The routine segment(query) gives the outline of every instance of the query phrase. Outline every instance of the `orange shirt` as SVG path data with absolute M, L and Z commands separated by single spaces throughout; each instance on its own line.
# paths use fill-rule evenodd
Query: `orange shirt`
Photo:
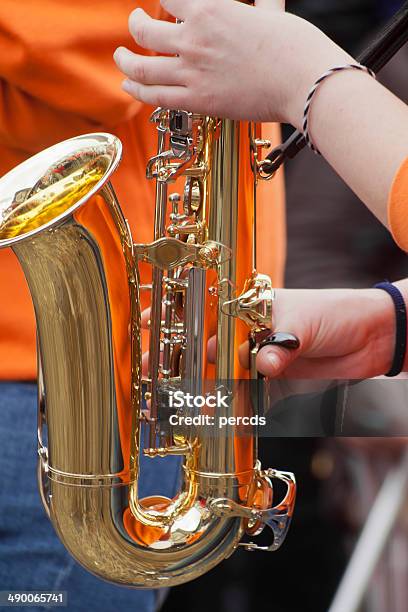
M 152 110 L 127 96 L 120 89 L 122 78 L 112 59 L 113 50 L 120 44 L 137 49 L 127 30 L 128 16 L 135 7 L 134 0 L 74 0 L 64 3 L 53 0 L 0 0 L 0 176 L 31 155 L 61 140 L 87 132 L 108 131 L 118 136 L 124 144 L 123 160 L 112 181 L 122 207 L 130 223 L 134 239 L 139 242 L 151 241 L 153 236 L 154 183 L 145 179 L 146 161 L 156 153 L 157 132 L 147 120 Z M 18 380 L 33 379 L 36 375 L 35 344 L 35 328 L 32 304 L 21 269 L 13 253 L 9 249 L 0 251 L 0 379 Z M 280 175 L 269 187 L 262 187 L 260 207 L 261 216 L 268 215 L 268 223 L 260 226 L 259 239 L 263 271 L 271 273 L 277 285 L 281 285 L 285 249 L 284 232 L 283 179 Z M 138 4 L 156 18 L 161 14 L 159 0 L 139 0 Z M 277 127 L 269 126 L 275 143 L 278 137 Z M 271 232 L 276 239 L 271 248 Z M 262 250 L 262 241 L 268 247 Z M 271 198 L 275 206 L 270 207 Z
M 408 252 L 408 157 L 403 163 L 396 175 L 390 194 L 388 209 L 388 216 L 389 226 L 395 240 L 402 250 Z

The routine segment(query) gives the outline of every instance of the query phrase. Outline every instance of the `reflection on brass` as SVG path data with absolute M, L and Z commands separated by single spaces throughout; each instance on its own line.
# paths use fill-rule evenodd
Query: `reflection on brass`
M 134 244 L 134 254 L 142 261 L 147 262 L 162 270 L 171 270 L 189 263 L 199 263 L 204 266 L 208 267 L 215 266 L 221 262 L 221 257 L 228 257 L 229 253 L 227 249 L 223 248 L 215 243 L 210 242 L 206 242 L 202 244 L 197 244 L 190 242 L 182 242 L 181 240 L 171 237 L 166 238 L 161 238 L 150 244 Z M 183 285 L 172 279 L 167 279 L 169 287 L 174 283 L 179 288 L 183 289 Z M 173 231 L 173 225 L 170 230 Z
M 248 507 L 243 504 L 238 504 L 232 500 L 228 499 L 215 499 L 211 500 L 210 505 L 211 510 L 217 515 L 221 517 L 232 516 L 240 516 L 248 521 L 250 526 L 247 531 L 251 534 L 255 525 L 261 523 L 270 527 L 274 536 L 272 544 L 268 547 L 259 546 L 253 543 L 244 543 L 240 545 L 250 551 L 259 550 L 270 552 L 277 550 L 282 544 L 289 529 L 293 514 L 296 494 L 296 484 L 293 474 L 270 469 L 258 472 L 258 478 L 259 482 L 266 482 L 270 483 L 270 479 L 277 479 L 286 484 L 286 490 L 282 501 L 273 507 L 262 508 L 254 504 Z
M 272 307 L 275 294 L 268 276 L 259 274 L 255 271 L 251 278 L 246 281 L 244 287 L 242 294 L 236 298 L 223 304 L 223 310 L 224 314 L 242 319 L 252 331 L 257 331 L 263 329 L 270 329 L 272 326 Z
M 202 194 L 203 182 L 199 178 L 195 177 L 187 177 L 184 193 L 184 210 L 185 214 L 190 214 L 198 211 L 201 205 L 202 199 Z
M 23 268 L 35 307 L 38 343 L 39 408 L 38 419 L 39 466 L 38 477 L 42 501 L 63 544 L 84 568 L 107 580 L 132 587 L 155 588 L 179 584 L 207 572 L 236 549 L 245 530 L 255 536 L 267 524 L 275 537 L 268 551 L 280 547 L 292 516 L 295 493 L 294 475 L 262 469 L 257 459 L 256 431 L 243 435 L 236 417 L 254 412 L 247 384 L 230 391 L 225 382 L 250 378 L 238 359 L 238 347 L 257 329 L 271 325 L 273 292 L 269 278 L 253 272 L 256 267 L 255 228 L 255 178 L 252 170 L 253 154 L 249 125 L 159 108 L 151 117 L 158 129 L 158 154 L 148 163 L 147 176 L 156 180 L 154 227 L 151 244 L 134 243 L 109 180 L 121 158 L 121 142 L 110 134 L 89 134 L 63 142 L 31 158 L 0 179 L 0 247 L 12 247 Z M 170 396 L 177 390 L 201 396 L 209 389 L 228 394 L 227 423 L 221 435 L 212 435 L 186 424 L 171 425 L 170 416 L 183 414 L 170 406 Z M 140 453 L 162 466 L 162 457 L 173 455 L 182 458 L 182 485 L 172 500 L 157 494 L 141 500 L 138 496 Z M 151 300 L 148 375 L 142 379 L 140 289 L 148 289 Z M 288 492 L 281 504 L 272 505 L 272 478 L 283 480 Z M 152 282 L 140 288 L 138 261 L 152 265 Z M 184 197 L 169 194 L 169 187 L 176 179 L 185 180 Z M 209 344 L 216 355 L 209 359 Z
M 134 244 L 135 255 L 142 260 L 151 264 L 163 270 L 172 269 L 190 262 L 194 262 L 198 260 L 199 254 L 199 248 L 195 245 L 190 245 L 174 238 L 160 238 L 159 240 L 147 245 L 142 245 Z
M 258 179 L 266 181 L 269 181 L 275 177 L 275 173 L 268 173 L 266 168 L 270 166 L 270 162 L 267 158 L 263 159 L 260 159 L 260 149 L 269 149 L 272 145 L 271 141 L 257 137 L 256 132 L 257 132 L 256 127 L 252 124 L 249 129 L 251 156 L 251 166 L 256 182 Z
M 63 213 L 86 195 L 96 185 L 101 181 L 108 167 L 108 156 L 101 151 L 96 152 L 93 159 L 87 162 L 81 167 L 67 174 L 60 173 L 61 179 L 56 183 L 49 181 L 40 189 L 31 194 L 32 190 L 24 190 L 25 199 L 21 198 L 22 191 L 18 192 L 19 198 L 15 198 L 9 208 L 3 211 L 0 226 L 0 240 L 20 236 L 43 225 Z M 64 165 L 65 160 L 61 160 L 61 166 Z

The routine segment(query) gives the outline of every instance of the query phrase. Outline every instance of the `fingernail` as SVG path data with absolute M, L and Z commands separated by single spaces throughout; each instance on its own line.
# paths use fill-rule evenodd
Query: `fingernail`
M 114 52 L 113 56 L 114 60 L 116 63 L 120 63 L 121 59 L 122 59 L 125 52 L 126 51 L 124 47 L 118 47 Z
M 132 11 L 129 17 L 129 22 L 131 31 L 134 26 L 134 22 L 138 20 L 141 16 L 145 14 L 145 12 L 142 8 L 138 7 Z
M 130 80 L 127 79 L 122 82 L 122 89 L 127 93 L 131 93 L 131 84 Z

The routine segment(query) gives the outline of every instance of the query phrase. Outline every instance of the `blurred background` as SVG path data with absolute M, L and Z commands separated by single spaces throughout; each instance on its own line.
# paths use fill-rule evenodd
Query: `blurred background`
M 305 410 L 321 411 L 325 438 L 292 438 L 260 439 L 261 464 L 295 472 L 298 483 L 298 499 L 292 527 L 283 548 L 275 554 L 238 552 L 214 570 L 196 581 L 173 589 L 163 607 L 163 612 L 191 610 L 195 612 L 249 612 L 263 607 L 278 612 L 324 612 L 328 610 L 350 557 L 353 547 L 386 475 L 398 466 L 405 443 L 391 438 L 387 440 L 368 439 L 360 443 L 356 439 L 334 438 L 336 408 L 339 402 L 339 390 L 334 390 L 317 399 L 305 397 L 293 400 L 290 411 L 293 417 L 304 418 Z M 369 287 L 384 279 L 394 280 L 408 276 L 408 259 L 394 244 L 389 234 L 363 206 L 322 159 L 306 150 L 286 166 L 288 250 L 286 273 L 286 287 Z M 357 54 L 401 5 L 400 0 L 287 0 L 287 10 L 310 20 L 351 53 Z M 363 608 L 364 612 L 406 612 L 408 608 L 408 505 L 397 522 L 391 538 L 371 583 Z M 380 80 L 408 103 L 408 48 L 404 48 L 381 73 Z M 405 402 L 403 394 L 389 399 L 390 403 Z M 284 137 L 290 133 L 290 127 L 284 126 Z

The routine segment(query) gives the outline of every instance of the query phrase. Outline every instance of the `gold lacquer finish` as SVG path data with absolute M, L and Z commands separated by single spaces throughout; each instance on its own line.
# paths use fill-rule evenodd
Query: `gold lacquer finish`
M 248 371 L 239 361 L 239 345 L 271 326 L 273 294 L 269 277 L 256 272 L 256 183 L 258 179 L 255 151 L 259 129 L 244 123 L 201 116 L 178 110 L 157 109 L 151 118 L 158 130 L 158 153 L 147 164 L 147 178 L 157 180 L 154 231 L 151 244 L 134 243 L 109 180 L 121 158 L 121 142 L 110 134 L 91 134 L 65 141 L 31 158 L 0 179 L 0 247 L 12 247 L 24 271 L 34 304 L 37 324 L 39 376 L 39 485 L 44 506 L 63 544 L 83 566 L 101 578 L 132 587 L 152 588 L 178 584 L 202 575 L 233 552 L 245 531 L 256 536 L 267 524 L 273 532 L 272 545 L 261 550 L 278 549 L 286 534 L 293 512 L 296 485 L 292 474 L 262 469 L 257 459 L 256 430 L 242 428 L 238 420 L 257 411 Z M 182 457 L 182 486 L 173 500 L 158 495 L 139 499 L 139 457 L 142 452 L 155 463 L 172 454 Z M 142 378 L 141 368 L 140 289 L 149 289 L 151 306 L 148 377 Z M 221 394 L 227 401 L 219 406 L 192 410 L 185 397 L 206 397 L 208 393 Z M 224 418 L 222 433 L 214 427 L 197 427 L 179 417 Z M 141 260 L 152 265 L 152 284 L 140 288 L 138 270 Z M 282 502 L 273 505 L 272 479 L 279 478 L 288 489 Z M 178 391 L 185 399 L 184 406 L 173 408 L 170 398 Z M 149 400 L 149 417 L 141 410 Z M 173 183 L 180 193 L 168 193 Z M 255 543 L 246 543 L 249 550 L 258 548 Z
M 137 271 L 134 265 L 132 240 L 108 179 L 120 160 L 121 144 L 113 135 L 97 134 L 66 141 L 32 158 L 0 180 L 2 206 L 6 220 L 0 246 L 12 246 L 25 272 L 35 307 L 39 344 L 40 388 L 39 448 L 40 454 L 40 486 L 52 521 L 63 543 L 79 562 L 98 576 L 118 583 L 140 587 L 155 587 L 182 582 L 201 574 L 225 557 L 225 548 L 233 550 L 240 528 L 238 520 L 216 518 L 202 505 L 196 484 L 186 479 L 186 484 L 175 500 L 159 498 L 149 501 L 154 513 L 137 500 L 137 483 L 141 389 L 140 384 L 140 320 Z M 66 166 L 58 182 L 40 187 L 49 194 L 42 226 L 36 219 L 31 223 L 19 218 L 21 208 L 15 207 L 15 216 L 10 212 L 17 192 L 36 184 L 52 165 L 51 158 Z M 94 153 L 105 159 L 105 173 L 97 184 L 89 179 L 86 170 L 80 175 L 67 163 L 73 152 L 78 159 Z M 74 202 L 68 198 L 66 187 L 70 182 L 81 198 Z M 16 237 L 8 238 L 12 219 L 21 228 Z M 205 538 L 194 540 L 196 532 L 208 533 Z M 48 449 L 41 441 L 47 427 Z M 130 512 L 131 497 L 136 511 Z M 77 175 L 85 184 L 77 186 Z

